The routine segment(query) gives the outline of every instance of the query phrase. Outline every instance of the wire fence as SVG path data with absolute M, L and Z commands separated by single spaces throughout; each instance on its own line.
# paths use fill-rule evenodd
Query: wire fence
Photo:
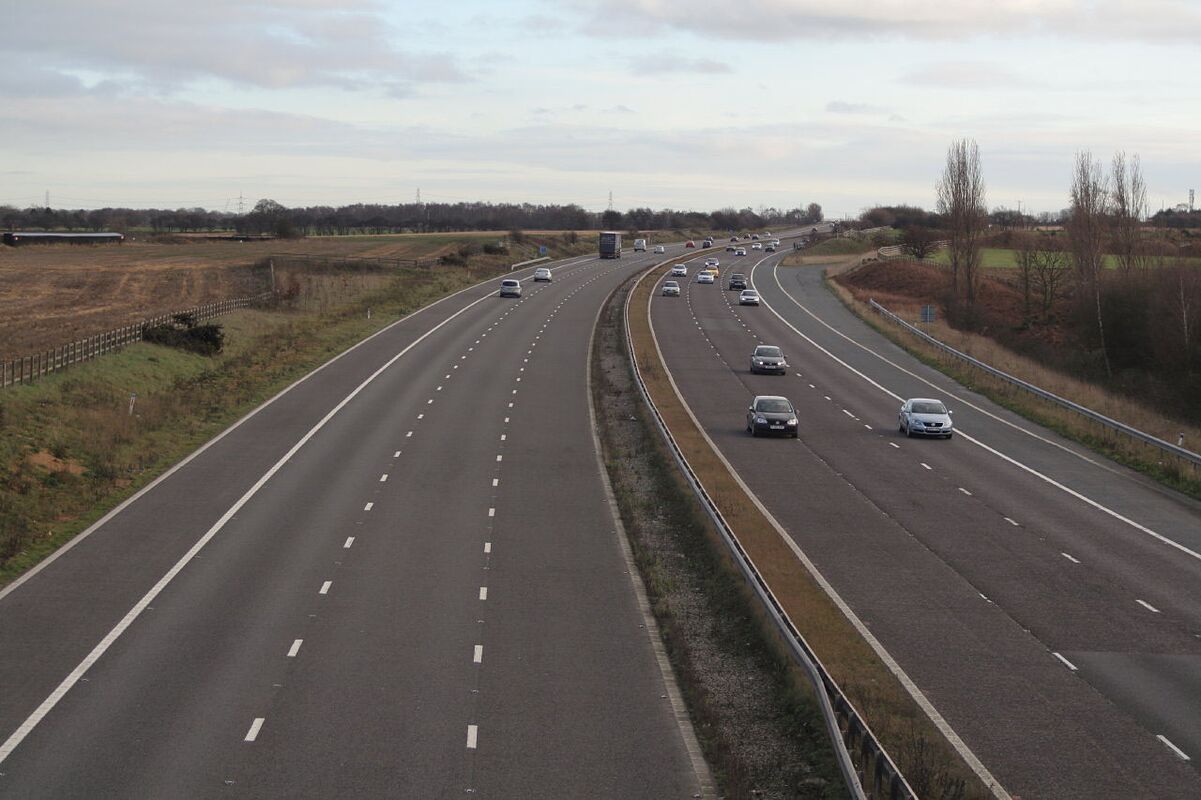
M 952 357 L 963 361 L 995 377 L 1057 406 L 1070 410 L 1110 431 L 1129 437 L 1143 444 L 1156 449 L 1163 454 L 1190 464 L 1194 470 L 1201 466 L 1201 454 L 1163 440 L 1135 428 L 1103 415 L 1084 406 L 1061 397 L 1005 372 L 956 349 L 937 339 L 906 321 L 871 298 L 869 302 L 872 309 L 895 324 Z
M 145 329 L 169 323 L 179 316 L 188 315 L 197 322 L 204 321 L 241 309 L 269 304 L 275 297 L 274 292 L 265 292 L 258 295 L 215 302 L 158 316 L 36 353 L 10 360 L 0 358 L 0 388 L 31 383 L 44 376 L 67 369 L 72 365 L 94 359 L 142 340 Z

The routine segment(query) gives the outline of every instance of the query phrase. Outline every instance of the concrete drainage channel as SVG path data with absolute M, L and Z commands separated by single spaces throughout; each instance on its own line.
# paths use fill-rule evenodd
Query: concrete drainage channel
M 916 794 L 863 718 L 818 658 L 794 624 L 717 505 L 707 492 L 653 400 L 636 358 L 630 357 L 639 394 L 651 413 L 654 424 L 685 479 L 719 533 L 731 558 L 751 588 L 769 622 L 795 662 L 809 679 L 849 797 L 857 798 L 886 798 L 893 800 L 916 798 Z M 636 292 L 631 288 L 625 299 L 625 333 L 627 350 L 635 353 L 630 325 L 630 303 Z M 653 268 L 642 274 L 634 286 L 657 271 Z

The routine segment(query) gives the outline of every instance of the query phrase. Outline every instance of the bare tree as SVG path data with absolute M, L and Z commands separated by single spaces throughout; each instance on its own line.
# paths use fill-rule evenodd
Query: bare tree
M 952 302 L 957 303 L 962 289 L 969 317 L 973 312 L 978 285 L 981 259 L 980 241 L 987 228 L 987 212 L 978 148 L 974 140 L 963 139 L 953 142 L 948 149 L 943 174 L 937 186 L 939 212 L 946 218 L 949 231 L 949 250 L 952 278 Z
M 1119 152 L 1114 155 L 1112 163 L 1112 200 L 1111 207 L 1114 247 L 1123 273 L 1128 275 L 1136 268 L 1146 266 L 1140 235 L 1141 222 L 1147 213 L 1147 194 L 1145 182 L 1141 173 L 1140 157 L 1136 154 L 1128 161 L 1125 152 Z
M 1033 266 L 1032 282 L 1041 299 L 1041 315 L 1045 320 L 1053 310 L 1056 299 L 1068 275 L 1069 264 L 1067 254 L 1048 243 L 1036 250 Z
M 1112 378 L 1112 371 L 1106 345 L 1101 298 L 1107 218 L 1109 211 L 1109 182 L 1100 163 L 1094 159 L 1088 150 L 1076 154 L 1071 191 L 1071 208 L 1066 227 L 1079 282 L 1083 301 L 1094 306 L 1101 351 L 1107 376 Z
M 1020 237 L 1017 243 L 1015 258 L 1018 269 L 1019 282 L 1023 299 L 1023 324 L 1028 326 L 1031 321 L 1032 293 L 1038 256 L 1037 235 L 1031 235 L 1027 234 Z

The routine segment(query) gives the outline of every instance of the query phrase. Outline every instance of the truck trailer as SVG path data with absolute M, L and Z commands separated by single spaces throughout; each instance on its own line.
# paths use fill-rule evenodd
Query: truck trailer
M 622 241 L 620 232 L 605 231 L 600 233 L 599 238 L 599 258 L 622 258 Z

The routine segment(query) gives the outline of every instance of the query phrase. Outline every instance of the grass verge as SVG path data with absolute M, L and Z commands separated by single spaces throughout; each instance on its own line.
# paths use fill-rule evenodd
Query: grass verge
M 940 371 L 970 390 L 978 392 L 999 405 L 1179 492 L 1201 500 L 1201 468 L 1185 460 L 1166 454 L 1160 449 L 1123 435 L 1058 405 L 1034 395 L 951 356 L 882 318 L 844 286 L 827 274 L 825 283 L 849 310 L 884 336 L 929 366 Z M 1178 424 L 1167 426 L 1163 417 L 1103 392 L 1095 386 L 1060 375 L 1004 349 L 983 337 L 957 333 L 943 325 L 934 335 L 951 346 L 993 366 L 1067 399 L 1169 441 L 1175 440 L 1171 431 L 1185 427 Z M 1185 428 L 1186 441 L 1201 441 L 1201 431 Z
M 825 666 L 876 733 L 920 797 L 939 800 L 992 797 L 992 793 L 955 750 L 895 676 L 791 550 L 777 530 L 740 487 L 699 430 L 669 382 L 652 337 L 646 301 L 656 282 L 644 279 L 632 299 L 630 324 L 633 352 L 653 400 L 698 477 L 791 618 Z
M 765 619 L 696 498 L 682 478 L 657 431 L 632 377 L 624 333 L 624 304 L 628 284 L 615 292 L 600 316 L 592 356 L 593 394 L 603 455 L 622 519 L 669 657 L 703 749 L 723 798 L 829 798 L 845 796 L 840 773 L 809 685 L 774 638 L 774 630 Z
M 246 311 L 220 318 L 226 333 L 226 348 L 211 359 L 144 342 L 0 394 L 0 586 L 34 565 L 215 434 L 284 387 L 357 342 L 408 313 L 485 277 L 478 269 L 440 268 L 390 270 L 386 281 L 373 283 L 367 291 L 353 284 L 336 301 L 325 295 L 322 311 L 272 310 Z

